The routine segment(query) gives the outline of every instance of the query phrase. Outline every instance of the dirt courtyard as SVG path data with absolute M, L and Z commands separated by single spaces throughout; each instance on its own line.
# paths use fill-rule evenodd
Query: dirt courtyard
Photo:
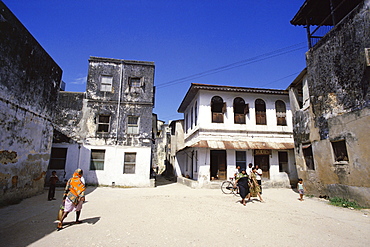
M 154 188 L 131 188 L 127 189 L 102 187 L 96 188 L 88 187 L 86 199 L 81 215 L 82 224 L 77 225 L 69 224 L 74 221 L 76 214 L 72 213 L 66 218 L 64 229 L 56 232 L 56 218 L 62 195 L 61 188 L 57 192 L 57 201 L 47 201 L 47 193 L 23 200 L 20 204 L 8 206 L 0 209 L 0 246 L 193 246 L 340 246 L 370 246 L 370 221 L 369 210 L 353 210 L 331 206 L 324 201 L 316 198 L 307 198 L 302 202 L 298 200 L 298 194 L 289 189 L 263 189 L 263 196 L 267 203 L 250 202 L 245 206 L 239 203 L 239 198 L 232 195 L 225 195 L 218 189 L 192 189 L 181 184 L 174 183 L 161 185 Z

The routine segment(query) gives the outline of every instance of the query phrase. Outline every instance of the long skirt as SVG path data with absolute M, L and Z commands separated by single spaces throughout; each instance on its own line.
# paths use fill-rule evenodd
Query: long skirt
M 246 178 L 240 178 L 238 182 L 239 190 L 240 197 L 243 199 L 250 193 L 249 188 L 248 182 L 248 178 L 244 177 Z
M 64 212 L 69 212 L 80 211 L 82 208 L 83 201 L 79 201 L 79 203 L 77 205 L 73 204 L 71 200 L 67 197 L 65 201 L 64 208 Z

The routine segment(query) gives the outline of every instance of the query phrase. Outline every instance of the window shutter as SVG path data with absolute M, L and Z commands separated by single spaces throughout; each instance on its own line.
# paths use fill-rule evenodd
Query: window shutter
M 226 111 L 226 102 L 224 102 L 223 105 L 222 109 L 222 113 L 225 113 Z
M 244 113 L 245 115 L 249 113 L 249 104 L 245 104 L 244 111 Z

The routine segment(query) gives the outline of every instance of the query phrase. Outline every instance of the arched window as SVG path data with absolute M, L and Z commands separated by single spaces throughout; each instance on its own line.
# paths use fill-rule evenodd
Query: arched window
M 245 102 L 242 98 L 238 97 L 236 98 L 235 98 L 233 102 L 234 116 L 234 123 L 239 124 L 244 124 L 246 123 L 246 119 L 245 116 L 249 111 L 249 105 L 247 104 L 245 104 Z
M 255 102 L 256 120 L 256 124 L 259 125 L 266 125 L 266 107 L 265 102 L 261 99 L 257 99 Z
M 224 103 L 222 98 L 218 96 L 214 96 L 211 100 L 212 121 L 214 123 L 222 123 L 224 122 L 223 118 L 224 114 L 226 111 L 226 103 Z
M 284 102 L 280 100 L 277 100 L 275 103 L 276 115 L 277 121 L 277 125 L 284 126 L 288 125 L 287 124 L 286 119 L 286 106 Z

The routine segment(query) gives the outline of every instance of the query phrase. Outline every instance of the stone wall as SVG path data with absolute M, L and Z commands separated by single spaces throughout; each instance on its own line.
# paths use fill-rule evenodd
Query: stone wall
M 53 130 L 52 124 L 53 114 L 60 85 L 62 72 L 60 68 L 6 6 L 0 0 L 0 126 L 1 130 L 0 145 L 0 183 L 1 189 L 0 204 L 13 203 L 42 191 L 44 184 L 44 180 L 49 160 Z
M 370 141 L 366 137 L 370 120 L 370 95 L 369 91 L 370 77 L 370 67 L 366 66 L 365 48 L 370 48 L 370 1 L 366 0 L 355 9 L 328 33 L 312 48 L 306 53 L 308 82 L 311 107 L 295 113 L 294 121 L 295 125 L 294 129 L 295 137 L 297 163 L 299 174 L 304 180 L 310 194 L 336 196 L 342 197 L 351 200 L 355 200 L 362 205 L 370 206 L 370 179 Z M 315 166 L 315 170 L 307 170 L 301 150 L 298 144 L 304 142 L 311 142 Z M 348 161 L 336 161 L 332 143 L 339 140 L 345 140 L 348 156 Z

